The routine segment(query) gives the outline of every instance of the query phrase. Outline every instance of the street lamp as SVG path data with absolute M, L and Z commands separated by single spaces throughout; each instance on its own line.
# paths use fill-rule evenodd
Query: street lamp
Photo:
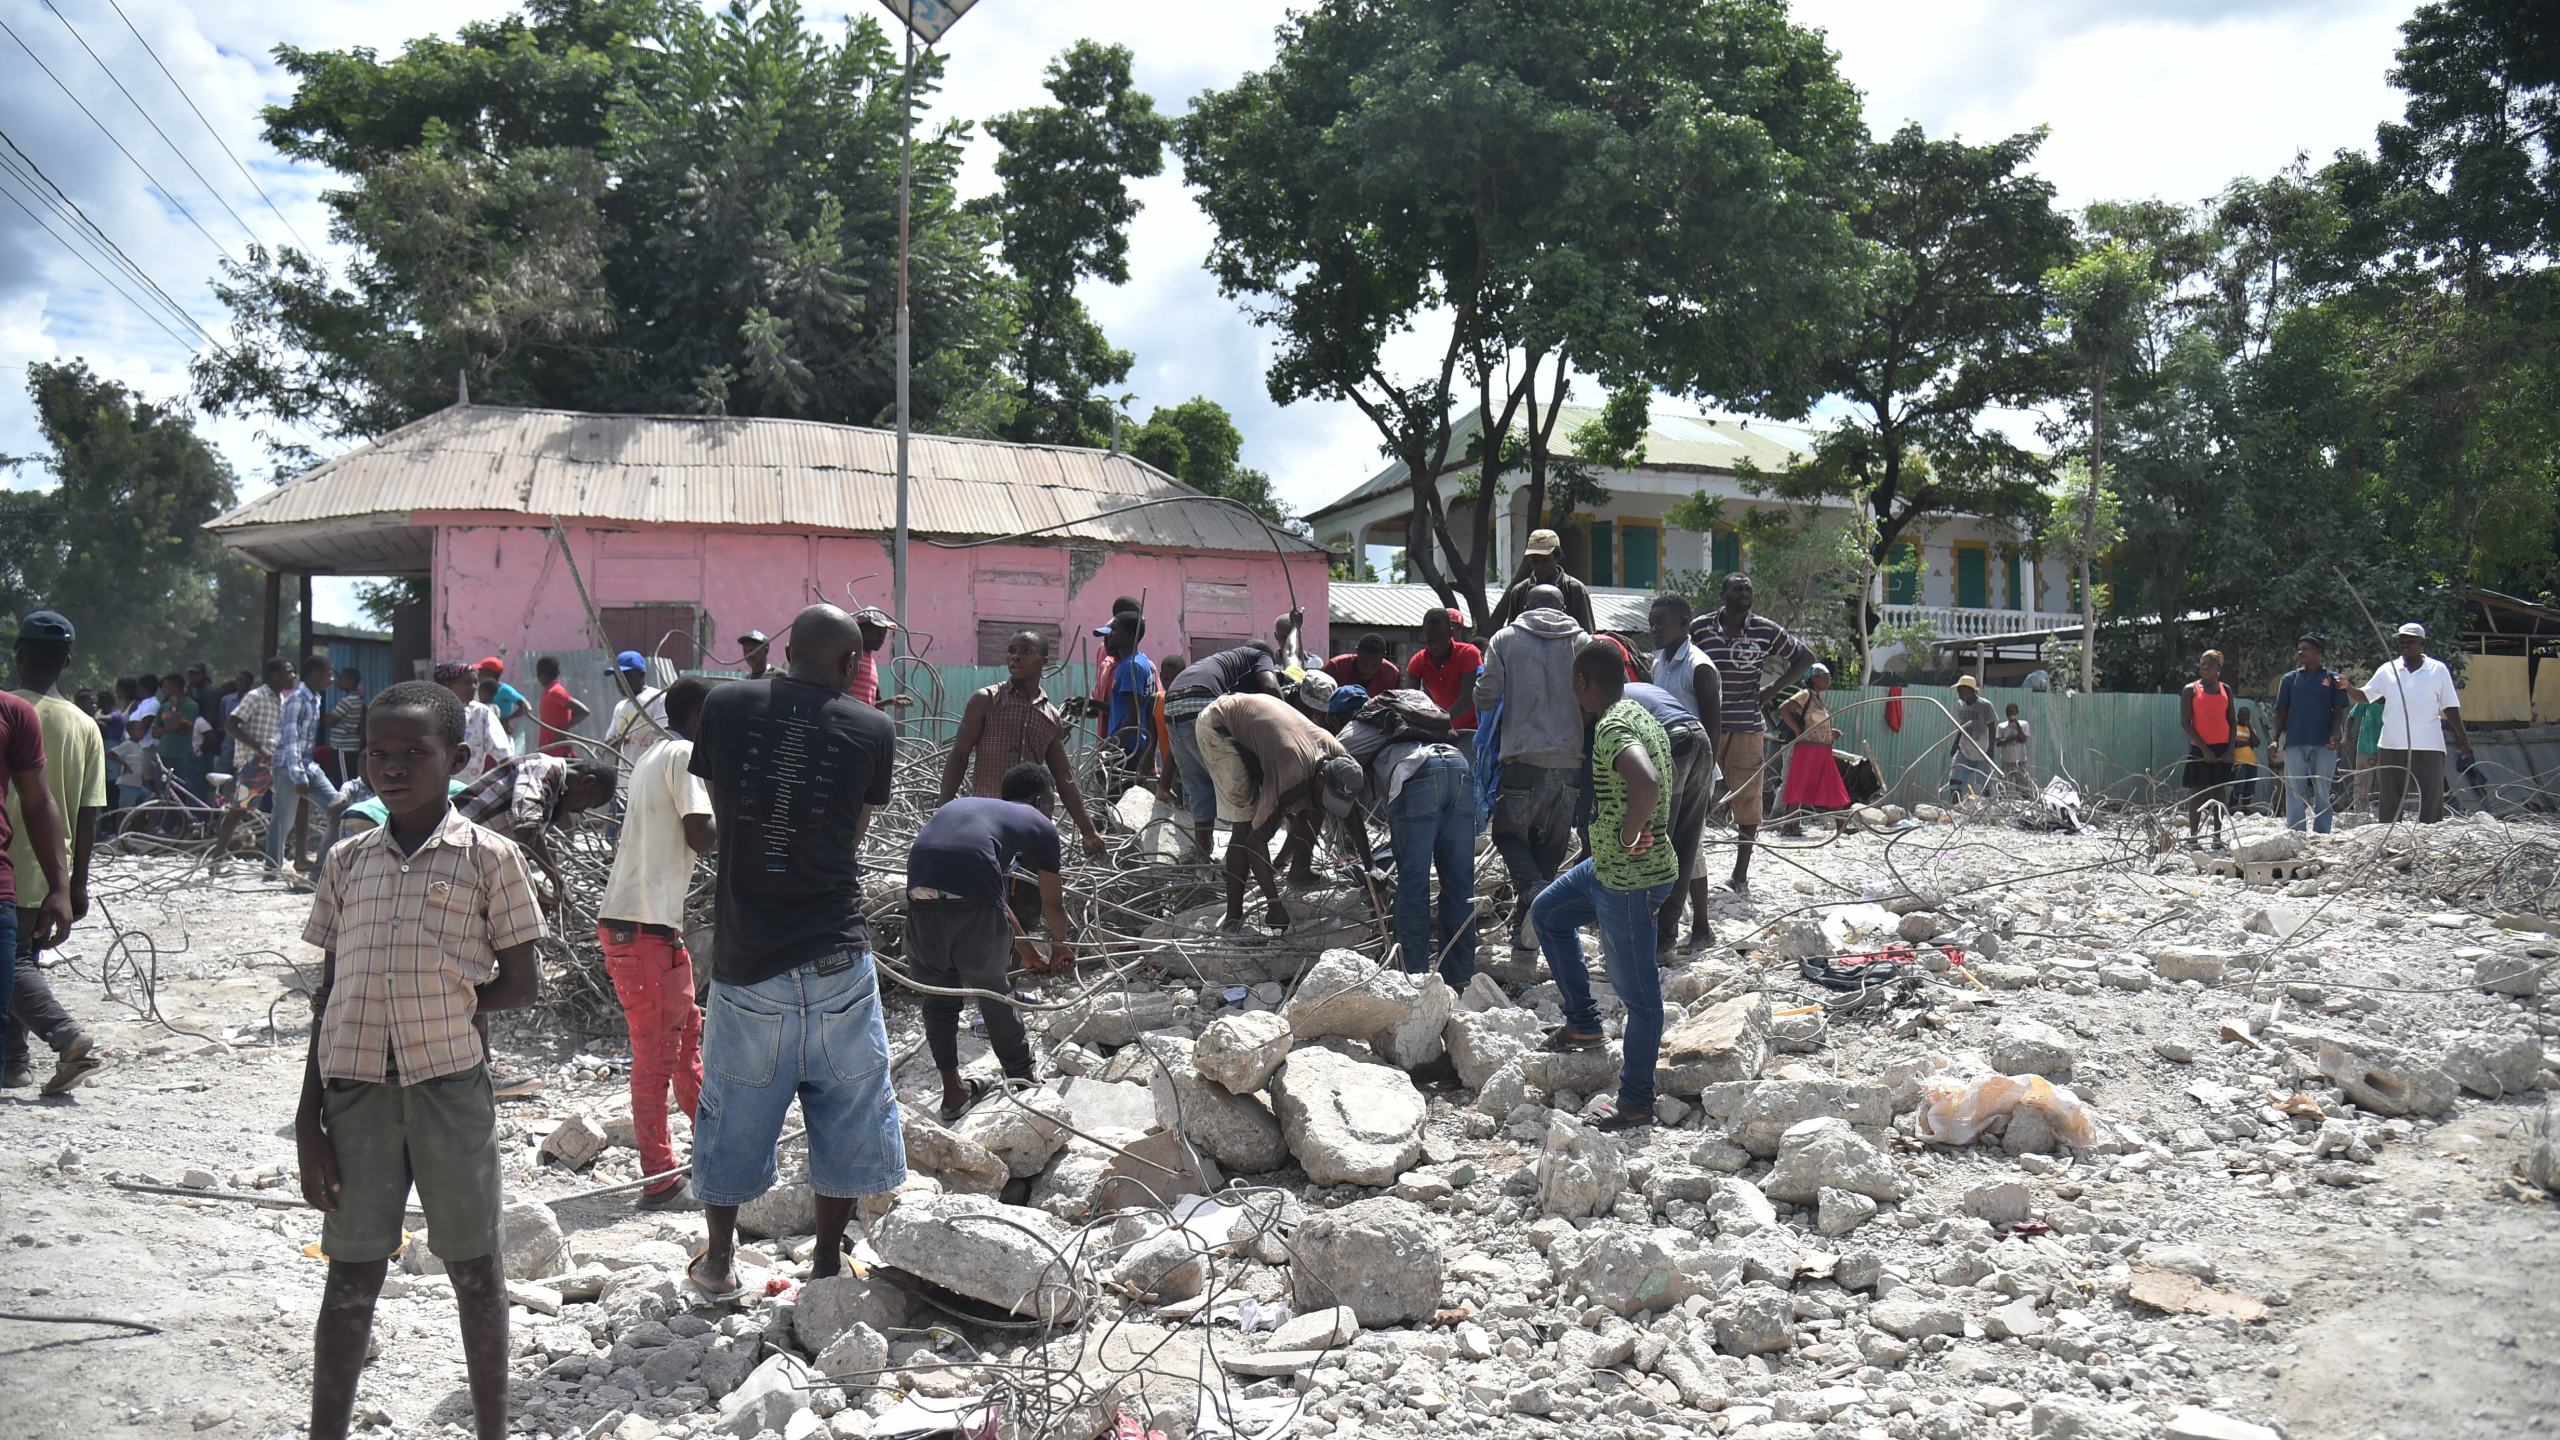
M 912 125 L 912 83 L 917 39 L 931 46 L 972 7 L 976 0 L 881 0 L 885 7 L 902 22 L 905 32 L 901 95 L 901 162 L 899 204 L 896 338 L 896 374 L 895 527 L 893 541 L 893 610 L 901 628 L 892 632 L 900 653 L 908 652 L 907 617 L 910 535 L 910 392 L 911 336 L 909 300 L 909 267 Z

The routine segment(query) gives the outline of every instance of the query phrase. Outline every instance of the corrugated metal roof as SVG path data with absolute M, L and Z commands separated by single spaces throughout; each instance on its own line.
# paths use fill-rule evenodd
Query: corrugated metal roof
M 238 546 L 258 527 L 391 517 L 442 511 L 497 511 L 593 520 L 887 532 L 895 522 L 895 433 L 799 420 L 624 415 L 460 405 L 436 413 L 350 451 L 213 520 L 208 526 Z M 982 538 L 1056 526 L 1054 537 L 1195 551 L 1268 553 L 1273 541 L 1255 518 L 1208 498 L 1124 453 L 921 435 L 911 437 L 910 525 L 919 536 Z M 1289 553 L 1320 553 L 1321 546 L 1284 534 L 1279 543 Z M 1119 516 L 1104 513 L 1144 501 L 1180 501 L 1188 496 L 1204 503 L 1162 503 Z
M 1688 469 L 1732 472 L 1738 460 L 1747 457 L 1762 470 L 1780 470 L 1810 455 L 1815 436 L 1809 428 L 1761 419 L 1659 410 L 1651 412 L 1641 468 Z M 1406 467 L 1398 461 L 1346 494 L 1308 514 L 1312 521 L 1333 511 L 1398 490 L 1405 485 Z M 1556 454 L 1572 455 L 1570 436 L 1580 427 L 1600 417 L 1599 407 L 1563 405 L 1555 427 Z M 1460 456 L 1481 426 L 1480 413 L 1472 407 L 1456 422 L 1451 454 Z
M 1435 591 L 1428 585 L 1415 583 L 1358 582 L 1333 581 L 1328 588 L 1328 618 L 1335 627 L 1419 629 L 1426 611 L 1445 607 Z M 1605 631 L 1641 634 L 1649 629 L 1648 609 L 1655 591 L 1604 587 L 1590 589 L 1596 623 Z M 1499 602 L 1506 586 L 1487 586 L 1487 611 Z

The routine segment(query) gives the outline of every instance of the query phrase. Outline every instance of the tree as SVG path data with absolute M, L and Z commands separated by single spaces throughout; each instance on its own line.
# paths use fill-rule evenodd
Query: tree
M 1787 415 L 1815 395 L 1817 363 L 1846 319 L 1867 252 L 1848 232 L 1844 191 L 1859 132 L 1857 101 L 1818 35 L 1790 24 L 1774 0 L 1715 0 L 1666 7 L 1646 0 L 1379 0 L 1327 4 L 1289 19 L 1273 66 L 1201 97 L 1177 129 L 1182 159 L 1216 231 L 1209 268 L 1278 343 L 1266 377 L 1273 399 L 1348 398 L 1405 470 L 1413 498 L 1405 549 L 1415 574 L 1482 621 L 1494 511 L 1514 427 L 1527 414 L 1526 457 L 1534 484 L 1575 372 L 1615 390 L 1656 386 Z M 1408 330 L 1433 335 L 1436 359 L 1417 373 L 1396 370 L 1384 356 L 1388 338 Z M 1475 471 L 1472 510 L 1460 539 L 1438 483 L 1460 468 Z M 1480 423 L 1462 450 L 1456 408 L 1470 391 Z
M 1268 521 L 1303 533 L 1305 527 L 1293 517 L 1277 495 L 1269 475 L 1240 464 L 1243 436 L 1230 415 L 1221 404 L 1202 395 L 1175 406 L 1154 408 L 1146 424 L 1129 437 L 1128 452 L 1199 491 L 1240 501 Z
M 1048 66 L 1046 85 L 1057 104 L 1013 111 L 987 122 L 1000 149 L 994 166 L 1003 190 L 972 206 L 998 225 L 1002 257 L 1021 283 L 1020 334 L 1012 360 L 1019 405 L 1004 433 L 1015 440 L 1096 446 L 1108 438 L 1111 404 L 1097 391 L 1125 380 L 1134 362 L 1129 353 L 1111 346 L 1074 292 L 1088 278 L 1118 285 L 1128 280 L 1126 229 L 1140 208 L 1128 182 L 1159 175 L 1173 128 L 1132 81 L 1130 50 L 1085 40 L 1071 47 Z
M 2083 376 L 2087 394 L 2088 474 L 2076 536 L 2069 546 L 2076 560 L 2083 623 L 2081 689 L 2094 692 L 2097 606 L 2092 574 L 2098 547 L 2106 420 L 2105 397 L 2111 374 L 2135 342 L 2159 287 L 2146 262 L 2120 241 L 2108 240 L 2047 275 L 2056 310 L 2053 323 L 2062 338 L 2068 362 Z
M 1842 421 L 1820 434 L 1809 460 L 1771 478 L 1772 493 L 1794 502 L 1839 496 L 1871 513 L 1868 537 L 1874 568 L 1884 568 L 1913 523 L 1931 514 L 1965 513 L 1991 519 L 2028 520 L 2042 511 L 2045 462 L 1984 423 L 1987 410 L 2031 408 L 2053 397 L 2045 331 L 2046 274 L 2069 259 L 2075 246 L 2068 220 L 2052 208 L 2053 186 L 2024 171 L 2045 136 L 2041 129 L 1982 146 L 1926 138 L 1917 125 L 1908 125 L 1861 155 L 1855 229 L 1881 256 L 1846 347 L 1823 364 L 1819 383 L 1851 407 Z
M 37 608 L 53 608 L 69 617 L 80 633 L 71 685 L 92 685 L 145 670 L 166 671 L 206 657 L 237 664 L 254 653 L 259 611 L 240 599 L 260 589 L 254 570 L 228 554 L 202 526 L 235 502 L 233 472 L 192 429 L 183 408 L 148 401 L 74 360 L 29 365 L 28 391 L 51 453 L 37 459 L 56 481 L 52 489 L 0 491 L 0 613 L 20 617 Z
M 875 424 L 893 405 L 900 62 L 873 18 L 857 17 L 832 44 L 806 26 L 795 0 L 735 1 L 713 14 L 673 0 L 532 0 L 525 15 L 414 43 L 387 62 L 370 51 L 278 51 L 299 84 L 291 101 L 267 112 L 268 139 L 286 154 L 331 165 L 350 181 L 327 195 L 334 235 L 357 255 L 338 277 L 301 253 L 254 251 L 215 287 L 234 314 L 234 344 L 197 362 L 196 395 L 211 409 L 267 412 L 342 436 L 369 437 L 452 402 L 460 376 L 478 400 L 596 410 L 790 416 Z M 920 417 L 981 414 L 1012 332 L 1013 287 L 988 259 L 993 227 L 963 210 L 952 190 L 967 126 L 947 121 L 920 135 L 914 162 L 914 398 Z M 942 62 L 928 51 L 912 76 L 919 105 L 930 105 Z

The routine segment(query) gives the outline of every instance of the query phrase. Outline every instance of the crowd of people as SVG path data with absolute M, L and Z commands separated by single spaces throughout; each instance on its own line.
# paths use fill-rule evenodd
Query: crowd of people
M 811 1274 L 838 1274 L 853 1203 L 902 1182 L 903 1144 L 858 860 L 871 810 L 888 801 L 899 744 L 877 658 L 896 621 L 815 604 L 792 619 L 778 669 L 762 631 L 742 635 L 746 677 L 652 685 L 642 654 L 615 656 L 616 704 L 599 740 L 576 733 L 589 714 L 542 656 L 528 696 L 496 656 L 373 692 L 319 654 L 214 683 L 208 665 L 63 697 L 76 630 L 52 611 L 22 619 L 0 729 L 11 865 L 0 883 L 0 1000 L 10 1016 L 9 1085 L 29 1084 L 28 1036 L 56 1051 L 48 1094 L 74 1087 L 99 1061 L 30 963 L 81 920 L 102 815 L 229 777 L 224 829 L 266 796 L 269 870 L 309 876 L 307 939 L 325 955 L 295 1132 L 305 1198 L 322 1212 L 330 1266 L 314 1367 L 313 1436 L 345 1434 L 372 1315 L 412 1185 L 455 1292 L 481 1434 L 504 1433 L 507 1340 L 494 1101 L 521 1083 L 491 1067 L 485 1016 L 537 1000 L 535 949 L 566 886 L 549 837 L 568 816 L 603 811 L 613 853 L 596 935 L 628 1026 L 641 1207 L 701 1209 L 705 1239 L 686 1276 L 706 1296 L 737 1295 L 736 1212 L 776 1182 L 776 1146 L 795 1100 L 806 1128 L 818 1233 Z M 1116 602 L 1093 691 L 1061 706 L 1043 691 L 1053 644 L 1037 629 L 1010 637 L 1004 678 L 967 697 L 933 808 L 904 858 L 904 975 L 919 992 L 943 1121 L 1038 1076 L 1012 977 L 1075 965 L 1059 804 L 1088 855 L 1108 856 L 1068 739 L 1090 717 L 1111 778 L 1154 789 L 1201 858 L 1221 857 L 1226 929 L 1242 929 L 1254 890 L 1267 926 L 1291 924 L 1281 880 L 1315 881 L 1325 847 L 1381 902 L 1401 969 L 1463 988 L 1475 977 L 1479 928 L 1497 926 L 1519 964 L 1543 963 L 1564 1001 L 1548 1050 L 1606 1047 L 1584 931 L 1625 1014 L 1619 1084 L 1587 1116 L 1603 1132 L 1652 1124 L 1663 965 L 1712 939 L 1702 837 L 1711 811 L 1730 809 L 1733 891 L 1745 893 L 1774 768 L 1789 825 L 1851 803 L 1826 666 L 1755 604 L 1750 577 L 1731 575 L 1709 614 L 1668 593 L 1651 602 L 1646 648 L 1594 629 L 1588 592 L 1557 565 L 1555 533 L 1538 530 L 1481 646 L 1455 610 L 1426 614 L 1421 648 L 1399 665 L 1375 636 L 1324 659 L 1302 651 L 1303 614 L 1279 616 L 1270 638 L 1191 657 L 1147 655 L 1140 602 Z M 2331 783 L 2353 742 L 2387 814 L 2414 780 L 2422 821 L 2441 816 L 2447 745 L 2469 757 L 2451 677 L 2412 624 L 2398 660 L 2354 682 L 2326 667 L 2317 635 L 2278 688 L 2272 732 L 2294 824 L 2331 825 Z M 2197 804 L 2236 795 L 2258 737 L 2209 651 L 2180 701 Z M 1949 781 L 1960 792 L 2028 782 L 2032 735 L 2016 704 L 1997 714 L 1968 676 L 1959 683 Z M 702 855 L 717 873 L 707 990 L 685 941 L 686 898 Z M 1500 859 L 1516 901 L 1501 917 L 1476 892 L 1480 836 Z M 958 1034 L 974 1001 L 999 1073 L 965 1074 Z M 669 1102 L 694 1124 L 689 1162 L 675 1154 Z

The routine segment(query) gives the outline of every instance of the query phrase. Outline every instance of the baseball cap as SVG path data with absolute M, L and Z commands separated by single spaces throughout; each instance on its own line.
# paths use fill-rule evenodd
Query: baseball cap
M 1342 684 L 1337 687 L 1329 704 L 1327 713 L 1336 715 L 1356 712 L 1369 701 L 1370 695 L 1366 687 L 1356 684 Z
M 477 671 L 492 672 L 503 674 L 505 667 L 504 661 L 500 658 L 492 656 L 484 658 L 478 661 L 473 668 Z
M 1321 773 L 1320 795 L 1325 809 L 1337 818 L 1349 816 L 1356 807 L 1360 795 L 1365 786 L 1365 775 L 1359 762 L 1346 755 L 1334 755 L 1325 760 Z
M 1304 708 L 1316 714 L 1326 714 L 1338 688 L 1333 677 L 1321 670 L 1308 672 L 1297 686 L 1297 701 Z
M 635 650 L 624 650 L 616 655 L 614 665 L 608 669 L 608 673 L 618 670 L 634 670 L 645 671 L 647 667 L 645 657 Z
M 1527 556 L 1544 556 L 1556 554 L 1561 544 L 1559 533 L 1551 529 L 1538 529 L 1531 532 L 1522 552 Z
M 39 610 L 21 617 L 17 639 L 21 640 L 63 642 L 69 642 L 75 638 L 74 626 L 60 613 L 49 610 Z
M 736 637 L 738 644 L 749 647 L 769 644 L 769 637 L 759 629 L 751 629 Z
M 2423 640 L 2427 638 L 2428 633 L 2423 625 L 2417 622 L 2409 622 L 2401 625 L 2396 632 L 2397 636 L 2404 638 L 2415 638 Z

